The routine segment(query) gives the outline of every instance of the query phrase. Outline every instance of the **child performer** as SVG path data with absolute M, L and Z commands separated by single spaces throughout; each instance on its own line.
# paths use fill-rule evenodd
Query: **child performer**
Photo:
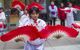
M 50 16 L 50 23 L 51 25 L 55 25 L 56 19 L 57 19 L 58 11 L 57 6 L 53 3 L 55 2 L 51 1 L 51 5 L 49 6 Z
M 65 8 L 66 16 L 66 26 L 71 27 L 72 27 L 72 25 L 74 22 L 74 17 L 73 12 L 77 13 L 77 9 L 76 9 L 72 7 L 72 3 L 68 2 L 67 5 L 68 3 L 68 7 Z
M 32 3 L 28 6 L 28 9 L 29 17 L 25 18 L 27 19 L 26 22 L 19 21 L 19 27 L 25 26 L 28 25 L 37 26 L 35 27 L 39 30 L 37 31 L 41 31 L 46 25 L 45 21 L 43 21 L 43 20 L 38 18 L 39 16 L 40 11 L 44 8 L 43 7 L 37 3 L 34 2 Z M 42 39 L 38 38 L 33 41 L 27 40 L 29 41 L 25 42 L 24 50 L 44 50 L 44 43 L 46 39 Z M 23 20 L 24 20 L 24 19 L 23 18 Z M 23 24 L 23 25 L 22 26 L 22 24 Z
M 3 11 L 3 7 L 1 2 L 0 4 L 0 31 L 4 31 L 2 30 L 4 29 L 6 25 L 5 24 L 6 20 L 5 13 Z M 0 32 L 0 34 L 1 34 L 1 33 Z

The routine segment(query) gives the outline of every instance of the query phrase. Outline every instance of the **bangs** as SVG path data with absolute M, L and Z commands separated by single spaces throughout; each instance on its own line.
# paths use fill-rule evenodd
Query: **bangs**
M 28 10 L 29 14 L 35 13 L 33 12 L 38 13 L 40 12 L 38 8 L 36 7 L 31 8 L 29 11 Z
M 19 12 L 16 8 L 12 8 L 11 10 L 11 14 L 19 14 Z

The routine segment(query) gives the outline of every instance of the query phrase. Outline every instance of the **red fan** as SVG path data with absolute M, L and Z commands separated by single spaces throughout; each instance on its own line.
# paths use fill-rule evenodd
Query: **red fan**
M 40 38 L 47 38 L 51 36 L 52 34 L 52 36 L 57 35 L 62 35 L 70 37 L 77 37 L 78 33 L 75 29 L 67 27 L 61 26 L 62 25 L 58 25 L 56 26 L 46 26 L 45 29 L 43 29 L 40 33 Z M 56 33 L 57 31 L 58 33 Z M 59 33 L 59 32 L 60 32 L 61 33 Z M 62 33 L 63 32 L 65 33 Z
M 43 6 L 36 2 L 32 2 L 30 5 L 29 4 L 27 9 L 29 10 L 33 7 L 36 7 L 40 9 L 38 10 L 43 10 L 44 9 Z
M 10 5 L 14 8 L 21 8 L 19 9 L 24 10 L 25 6 L 25 4 L 18 0 L 13 0 L 12 4 Z
M 72 4 L 71 2 L 67 2 L 67 5 Z
M 14 38 L 19 35 L 25 35 L 29 37 L 30 39 L 28 40 L 34 40 L 40 36 L 36 35 L 38 34 L 38 29 L 37 31 L 36 27 L 32 26 L 23 26 L 25 27 L 21 27 L 11 31 L 1 36 L 1 40 L 4 41 L 8 41 Z
M 80 6 L 78 5 L 72 5 L 72 7 L 77 9 L 80 10 Z M 67 2 L 67 5 L 72 4 L 71 2 Z
M 80 24 L 79 23 L 76 23 L 72 24 L 74 28 L 80 28 Z
M 75 29 L 67 27 L 61 26 L 62 25 L 58 25 L 56 26 L 46 26 L 45 29 L 41 30 L 43 31 L 37 32 L 39 31 L 35 28 L 37 27 L 31 26 L 27 26 L 21 27 L 11 31 L 8 33 L 1 36 L 1 40 L 4 41 L 8 41 L 14 38 L 19 35 L 23 35 L 23 34 L 28 36 L 30 39 L 30 40 L 34 40 L 38 38 L 47 38 L 51 36 L 52 34 L 54 36 L 56 33 L 54 32 L 58 31 L 62 32 L 61 31 L 66 32 L 64 34 L 62 33 L 58 33 L 59 34 L 66 35 L 70 37 L 77 37 L 78 33 Z
M 80 10 L 80 6 L 76 5 L 73 5 L 73 8 L 75 8 L 79 10 Z

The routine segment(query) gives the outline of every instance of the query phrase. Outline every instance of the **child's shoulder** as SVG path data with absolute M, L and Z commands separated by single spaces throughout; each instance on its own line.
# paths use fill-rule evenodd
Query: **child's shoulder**
M 40 19 L 37 20 L 41 23 L 46 23 L 44 20 Z
M 37 20 L 39 21 L 43 21 L 46 22 L 44 20 L 40 19 Z

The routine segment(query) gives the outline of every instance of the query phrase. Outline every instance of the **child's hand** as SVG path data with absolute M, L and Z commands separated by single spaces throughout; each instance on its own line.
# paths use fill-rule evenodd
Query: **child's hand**
M 60 35 L 55 35 L 54 38 L 59 39 L 63 37 L 63 35 L 58 34 Z
M 20 37 L 16 39 L 15 38 L 15 42 L 25 41 L 24 40 L 24 38 Z

